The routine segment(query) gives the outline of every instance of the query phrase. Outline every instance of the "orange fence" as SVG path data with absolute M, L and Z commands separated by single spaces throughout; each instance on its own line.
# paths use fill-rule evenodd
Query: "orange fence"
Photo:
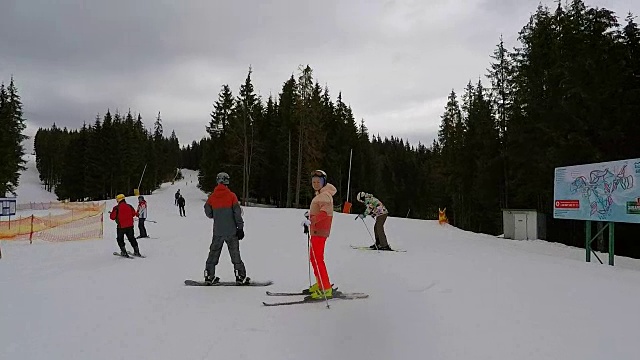
M 16 209 L 20 211 L 29 210 L 39 210 L 60 209 L 67 210 L 60 214 L 41 216 L 32 215 L 24 217 L 18 216 L 17 220 L 0 221 L 0 240 L 29 240 L 38 239 L 48 241 L 58 241 L 79 240 L 93 238 L 101 238 L 103 233 L 103 215 L 106 203 L 53 203 L 37 203 L 19 204 Z

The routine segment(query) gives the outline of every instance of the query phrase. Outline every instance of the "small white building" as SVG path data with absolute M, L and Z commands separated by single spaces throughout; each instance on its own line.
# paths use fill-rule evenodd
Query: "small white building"
M 540 239 L 542 240 L 546 238 L 546 223 L 544 214 L 541 213 L 534 209 L 503 209 L 503 222 L 504 238 L 518 240 L 531 240 Z

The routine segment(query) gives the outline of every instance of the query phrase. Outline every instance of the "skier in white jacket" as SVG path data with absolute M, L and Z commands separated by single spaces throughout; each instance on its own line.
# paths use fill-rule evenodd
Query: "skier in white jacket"
M 147 217 L 147 204 L 143 196 L 141 194 L 138 198 L 139 201 L 137 210 L 139 219 L 138 222 L 139 234 L 138 238 L 148 238 L 149 236 L 148 235 L 144 224 Z

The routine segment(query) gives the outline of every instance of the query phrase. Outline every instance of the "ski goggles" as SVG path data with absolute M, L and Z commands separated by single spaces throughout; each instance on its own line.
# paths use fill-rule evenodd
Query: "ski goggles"
M 322 177 L 326 178 L 327 176 L 325 172 L 321 170 L 315 170 L 311 173 L 311 177 Z

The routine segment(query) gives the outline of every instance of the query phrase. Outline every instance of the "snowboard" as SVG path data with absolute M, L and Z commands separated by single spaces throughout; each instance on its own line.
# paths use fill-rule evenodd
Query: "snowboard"
M 270 280 L 266 281 L 257 281 L 251 280 L 250 284 L 245 284 L 239 285 L 234 281 L 221 281 L 214 284 L 208 285 L 203 281 L 199 281 L 188 279 L 184 281 L 185 285 L 190 286 L 208 286 L 212 287 L 219 286 L 243 286 L 252 287 L 259 286 L 257 287 L 273 285 L 273 281 Z
M 269 302 L 263 302 L 263 306 L 282 306 L 302 304 L 313 303 L 325 303 L 325 298 L 317 299 L 313 299 L 309 296 L 304 296 L 306 297 L 300 300 L 281 302 L 267 303 Z M 334 291 L 331 299 L 327 299 L 330 301 L 337 300 L 345 300 L 364 299 L 369 297 L 369 295 L 364 293 L 346 293 L 339 291 Z
M 372 249 L 367 246 L 360 246 L 350 245 L 352 249 L 363 250 L 375 251 L 386 252 L 407 252 L 407 250 L 399 249 L 384 250 Z
M 147 257 L 143 255 L 139 256 L 134 255 L 132 252 L 128 252 L 129 256 L 129 257 L 122 256 L 120 252 L 113 252 L 113 255 L 118 256 L 124 258 L 126 258 L 131 259 L 135 257 L 141 258 L 145 258 Z
M 122 253 L 118 252 L 113 252 L 113 255 L 118 256 L 124 258 L 130 259 L 134 258 L 130 256 L 128 257 L 126 257 L 120 254 Z

